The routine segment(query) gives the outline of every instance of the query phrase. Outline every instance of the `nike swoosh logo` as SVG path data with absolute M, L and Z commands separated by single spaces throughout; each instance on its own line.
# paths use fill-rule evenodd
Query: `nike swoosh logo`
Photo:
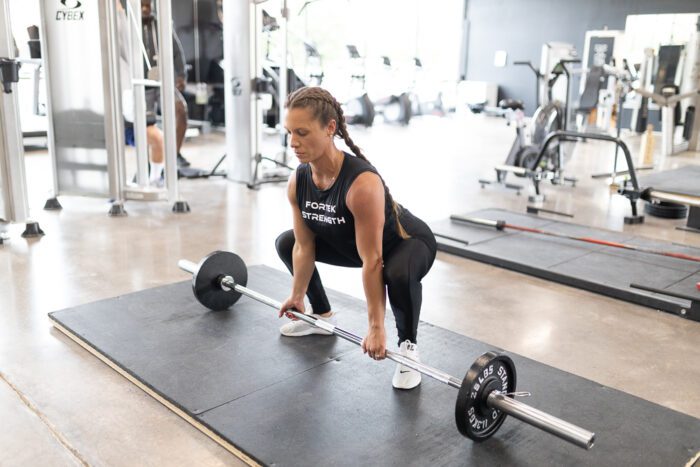
M 408 373 L 412 370 L 400 370 L 400 374 Z

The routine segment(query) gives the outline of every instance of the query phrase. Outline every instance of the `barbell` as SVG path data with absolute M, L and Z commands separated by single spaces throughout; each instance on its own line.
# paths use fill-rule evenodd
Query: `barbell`
M 509 415 L 585 449 L 591 449 L 595 440 L 595 434 L 582 428 L 514 399 L 518 395 L 530 395 L 526 393 L 516 393 L 516 372 L 514 363 L 511 358 L 500 352 L 488 351 L 477 358 L 461 380 L 442 371 L 394 352 L 387 350 L 387 358 L 419 372 L 458 390 L 455 411 L 456 426 L 461 434 L 475 441 L 483 441 L 495 434 Z M 228 309 L 243 295 L 279 310 L 283 304 L 246 287 L 248 277 L 246 264 L 237 254 L 224 251 L 214 251 L 197 263 L 182 259 L 178 263 L 179 268 L 191 274 L 194 297 L 205 307 L 211 310 L 220 311 Z M 363 338 L 327 322 L 291 309 L 287 311 L 296 318 L 360 346 Z

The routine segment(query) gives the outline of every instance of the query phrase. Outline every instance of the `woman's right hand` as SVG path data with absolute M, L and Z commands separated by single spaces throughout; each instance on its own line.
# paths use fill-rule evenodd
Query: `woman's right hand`
M 292 314 L 287 311 L 293 309 L 301 313 L 305 313 L 305 308 L 304 301 L 303 297 L 299 298 L 300 297 L 290 296 L 283 303 L 279 311 L 278 317 L 285 315 L 292 320 L 297 320 L 297 318 Z

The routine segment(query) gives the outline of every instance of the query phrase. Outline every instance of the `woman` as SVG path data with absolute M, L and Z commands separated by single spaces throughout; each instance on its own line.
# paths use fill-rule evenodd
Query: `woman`
M 394 201 L 382 179 L 349 136 L 341 106 L 330 93 L 319 87 L 305 87 L 291 94 L 287 100 L 286 130 L 291 134 L 290 144 L 301 163 L 289 178 L 288 196 L 293 212 L 293 229 L 280 235 L 276 242 L 277 251 L 293 276 L 292 292 L 280 310 L 280 317 L 291 307 L 304 313 L 304 294 L 309 297 L 314 317 L 334 323 L 335 318 L 315 266 L 316 261 L 339 266 L 362 268 L 362 277 L 368 310 L 368 331 L 362 343 L 363 351 L 376 360 L 385 358 L 386 340 L 384 325 L 386 287 L 395 318 L 399 339 L 399 353 L 418 361 L 417 334 L 422 295 L 420 282 L 432 265 L 436 254 L 436 241 L 428 226 Z M 398 364 L 391 383 L 398 389 L 411 389 L 420 384 L 420 373 Z M 291 337 L 330 333 L 299 320 L 295 320 L 281 327 L 280 333 Z M 334 143 L 335 136 L 342 138 L 354 155 L 339 150 Z

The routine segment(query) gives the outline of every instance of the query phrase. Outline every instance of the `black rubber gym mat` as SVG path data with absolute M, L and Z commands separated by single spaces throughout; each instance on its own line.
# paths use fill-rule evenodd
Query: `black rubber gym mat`
M 691 165 L 672 170 L 663 171 L 638 177 L 640 186 L 645 188 L 650 187 L 655 190 L 691 196 L 700 197 L 700 165 Z
M 683 465 L 700 451 L 700 420 L 516 355 L 512 355 L 518 370 L 518 389 L 534 392 L 525 402 L 597 433 L 597 443 L 587 452 L 512 418 L 489 440 L 477 444 L 459 435 L 453 418 L 457 390 L 424 376 L 422 386 L 409 392 L 392 389 L 393 362 L 374 362 L 362 354 L 359 347 L 329 335 L 287 339 L 277 333 L 281 322 L 271 308 L 244 297 L 227 312 L 208 312 L 193 298 L 189 281 L 142 291 L 49 314 L 56 326 L 237 455 L 267 465 L 309 466 L 314 465 L 475 465 L 616 465 Z M 422 322 L 418 338 L 423 362 L 461 378 L 478 355 L 492 349 L 489 345 Z M 288 274 L 263 266 L 249 268 L 249 287 L 279 300 L 285 298 L 292 284 Z M 363 301 L 329 290 L 329 297 L 339 315 L 339 326 L 362 335 L 367 327 Z M 388 316 L 389 341 L 395 340 L 394 324 Z
M 630 287 L 634 283 L 695 298 L 696 302 L 700 301 L 700 294 L 695 286 L 700 275 L 700 262 L 539 234 L 506 229 L 502 231 L 487 227 L 447 219 L 430 225 L 436 235 L 439 250 L 516 271 L 665 311 L 700 321 L 700 304 L 691 311 L 691 301 L 658 293 L 650 292 Z M 700 248 L 675 244 L 549 219 L 497 209 L 488 209 L 468 213 L 463 216 L 505 221 L 511 224 L 536 228 L 564 235 L 590 237 L 651 249 L 685 254 L 700 257 Z

